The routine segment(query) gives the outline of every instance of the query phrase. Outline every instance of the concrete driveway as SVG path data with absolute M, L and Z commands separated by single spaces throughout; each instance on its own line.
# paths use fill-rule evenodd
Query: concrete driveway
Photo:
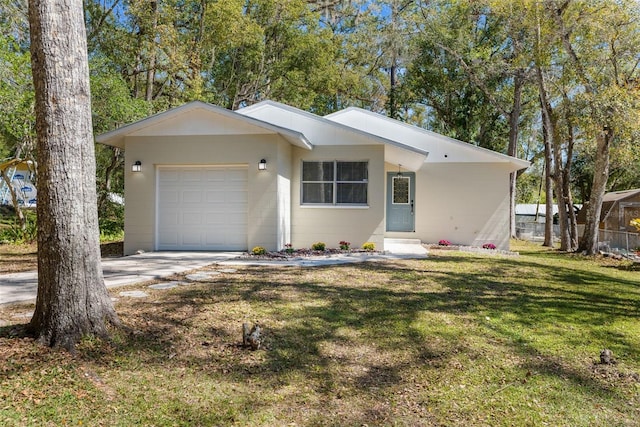
M 152 252 L 116 258 L 102 258 L 104 280 L 107 287 L 115 287 L 168 277 L 174 274 L 197 269 L 213 264 L 232 265 L 252 265 L 317 266 L 356 263 L 370 261 L 380 261 L 392 259 L 423 258 L 427 256 L 427 252 L 417 239 L 385 239 L 385 253 L 353 253 L 292 259 L 284 261 L 265 260 L 261 261 L 240 258 L 242 252 L 192 252 L 170 251 Z M 37 293 L 37 271 L 19 273 L 0 274 L 0 305 L 17 302 L 35 300 Z
M 119 286 L 161 278 L 186 271 L 201 268 L 208 265 L 238 257 L 242 253 L 236 252 L 151 252 L 118 258 L 102 258 L 102 264 L 106 287 L 112 287 Z M 0 275 L 0 305 L 10 303 L 35 299 L 37 294 L 37 271 L 24 272 Z

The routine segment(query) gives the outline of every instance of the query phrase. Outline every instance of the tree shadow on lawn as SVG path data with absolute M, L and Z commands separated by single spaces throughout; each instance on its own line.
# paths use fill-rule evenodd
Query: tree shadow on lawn
M 339 396 L 360 393 L 369 404 L 398 387 L 415 387 L 408 378 L 417 370 L 447 370 L 450 363 L 464 355 L 467 361 L 482 358 L 482 346 L 497 340 L 525 359 L 521 367 L 566 379 L 598 396 L 611 397 L 611 387 L 582 370 L 561 361 L 563 356 L 543 347 L 539 349 L 518 331 L 526 330 L 532 336 L 557 324 L 569 326 L 563 330 L 553 330 L 560 340 L 578 345 L 587 342 L 601 342 L 605 334 L 615 352 L 637 361 L 638 351 L 628 337 L 607 333 L 601 328 L 619 319 L 638 319 L 637 283 L 608 275 L 520 260 L 448 257 L 444 256 L 423 261 L 370 263 L 342 266 L 305 268 L 283 268 L 245 267 L 236 274 L 218 277 L 210 282 L 153 293 L 158 300 L 130 303 L 127 320 L 132 330 L 119 336 L 115 342 L 115 357 L 134 356 L 142 363 L 160 368 L 190 367 L 211 378 L 245 384 L 248 378 L 256 379 L 262 390 L 279 393 L 292 383 L 306 384 L 321 396 L 316 409 L 335 406 Z M 264 349 L 253 352 L 241 347 L 241 323 L 258 321 L 264 329 Z M 96 363 L 108 365 L 114 356 L 99 349 L 84 355 Z M 483 262 L 483 269 L 451 271 L 450 263 Z M 353 412 L 351 421 L 366 421 L 373 415 Z M 523 270 L 539 277 L 533 287 L 523 276 Z M 391 408 L 383 407 L 374 416 L 383 418 L 391 415 Z M 0 337 L 7 337 L 11 327 L 0 328 Z M 486 317 L 500 319 L 500 323 L 487 322 Z M 447 321 L 432 317 L 438 314 L 447 316 Z M 482 339 L 480 347 L 472 339 Z
M 217 359 L 208 352 L 193 355 L 195 364 L 227 364 L 228 371 L 241 382 L 249 372 L 267 379 L 279 374 L 291 375 L 296 372 L 316 379 L 328 393 L 348 383 L 365 387 L 388 387 L 400 383 L 404 370 L 426 363 L 442 367 L 453 354 L 477 351 L 458 341 L 462 331 L 453 332 L 444 325 L 437 325 L 426 333 L 418 326 L 424 313 L 442 313 L 464 317 L 472 329 L 502 338 L 519 353 L 538 360 L 540 366 L 550 365 L 557 372 L 556 356 L 539 354 L 517 331 L 527 329 L 531 335 L 557 324 L 570 326 L 566 331 L 553 330 L 564 342 L 579 345 L 589 342 L 601 342 L 606 338 L 617 353 L 638 360 L 638 351 L 625 336 L 600 330 L 593 326 L 605 326 L 620 318 L 637 319 L 639 314 L 633 301 L 601 289 L 598 284 L 607 283 L 606 288 L 622 294 L 634 293 L 635 283 L 601 274 L 530 263 L 523 264 L 537 270 L 545 284 L 529 287 L 517 277 L 508 277 L 509 268 L 522 267 L 523 263 L 501 259 L 485 271 L 471 273 L 429 270 L 432 264 L 416 269 L 404 263 L 377 263 L 348 266 L 314 268 L 312 281 L 305 277 L 305 270 L 293 268 L 279 272 L 275 279 L 258 268 L 249 268 L 246 275 L 236 278 L 229 276 L 197 289 L 183 290 L 169 301 L 162 302 L 162 310 L 145 317 L 157 327 L 142 341 L 138 338 L 126 345 L 132 351 L 141 346 L 152 349 L 160 342 L 156 363 L 166 363 L 166 352 L 161 347 L 169 343 L 178 344 L 185 334 L 175 334 L 178 329 L 201 328 L 198 337 L 227 344 L 234 351 Z M 253 360 L 233 366 L 234 357 L 245 353 L 239 347 L 241 322 L 254 318 L 264 326 L 266 344 L 265 359 L 257 366 Z M 237 312 L 224 317 L 224 322 L 236 324 L 230 328 L 222 324 L 215 325 L 195 315 L 219 304 L 241 303 L 247 307 L 247 313 Z M 351 377 L 337 377 L 331 373 L 333 365 L 352 362 L 355 356 L 347 350 L 351 345 L 366 356 L 361 359 L 363 371 Z M 376 276 L 370 284 L 351 286 L 348 277 L 363 274 Z M 507 328 L 496 328 L 484 320 L 486 315 L 495 318 L 506 317 Z M 339 283 L 323 281 L 323 272 L 337 272 Z M 567 376 L 582 384 L 591 380 L 569 372 Z M 430 263 L 456 261 L 460 259 L 442 257 Z M 469 262 L 487 262 L 487 258 L 477 258 Z M 178 320 L 175 313 L 187 313 Z M 143 314 L 145 303 L 139 303 Z

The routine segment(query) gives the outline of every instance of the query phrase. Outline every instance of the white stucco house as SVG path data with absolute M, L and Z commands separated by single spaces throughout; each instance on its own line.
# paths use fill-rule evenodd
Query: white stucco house
M 202 102 L 195 101 L 98 136 L 96 141 L 125 149 L 125 252 L 168 250 L 248 250 L 258 245 L 276 251 L 290 243 L 296 248 L 310 247 L 314 242 L 323 241 L 330 247 L 337 247 L 342 240 L 350 241 L 355 248 L 369 241 L 384 250 L 384 238 L 409 238 L 429 242 L 445 239 L 457 244 L 480 245 L 490 242 L 503 249 L 509 246 L 509 173 L 527 167 L 528 162 L 474 146 L 358 108 L 351 108 L 323 117 L 272 101 L 265 101 L 235 112 Z

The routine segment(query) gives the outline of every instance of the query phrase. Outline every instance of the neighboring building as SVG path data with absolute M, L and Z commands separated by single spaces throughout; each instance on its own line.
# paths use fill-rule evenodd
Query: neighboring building
M 529 222 L 546 223 L 546 208 L 545 204 L 541 203 L 542 204 L 517 204 L 515 209 L 516 223 L 521 222 Z M 554 203 L 553 208 L 553 212 L 554 218 L 558 211 L 558 207 Z
M 454 243 L 479 246 L 493 242 L 499 249 L 509 249 L 509 173 L 528 167 L 528 162 L 468 144 L 361 109 L 351 108 L 323 117 L 268 100 L 235 112 L 196 101 L 101 135 L 96 141 L 125 149 L 125 255 L 141 250 L 247 250 L 257 245 L 277 251 L 289 243 L 300 249 L 320 240 L 334 248 L 344 239 L 356 247 L 372 241 L 378 249 L 384 249 L 384 238 L 410 238 L 432 243 L 444 238 Z
M 546 221 L 546 205 L 542 203 L 540 204 L 517 204 L 515 213 L 516 217 L 516 222 L 535 222 L 544 224 Z M 553 217 L 553 223 L 558 224 L 558 207 L 555 203 L 552 207 Z M 582 204 L 575 204 L 574 208 L 577 215 L 583 205 Z
M 32 161 L 10 160 L 0 164 L 0 169 L 5 171 L 16 194 L 19 206 L 23 207 L 34 208 L 36 205 L 37 191 L 33 177 L 35 169 Z M 0 204 L 13 205 L 13 202 L 10 189 L 8 187 L 6 182 L 0 176 Z
M 599 227 L 602 230 L 636 232 L 635 228 L 629 225 L 631 219 L 640 217 L 640 189 L 633 189 L 606 193 L 603 198 L 602 210 L 601 211 Z M 586 204 L 584 209 L 582 209 L 577 218 L 578 224 L 585 224 L 586 220 Z

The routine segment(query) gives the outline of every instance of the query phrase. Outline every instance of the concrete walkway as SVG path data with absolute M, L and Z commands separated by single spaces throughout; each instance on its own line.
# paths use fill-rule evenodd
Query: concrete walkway
M 115 287 L 168 277 L 174 274 L 197 269 L 213 264 L 228 265 L 270 265 L 293 266 L 322 266 L 394 259 L 423 258 L 427 257 L 427 251 L 417 240 L 385 240 L 386 253 L 353 253 L 325 256 L 293 258 L 281 261 L 269 260 L 255 260 L 239 257 L 243 254 L 239 252 L 151 252 L 123 257 L 101 259 L 106 287 Z M 0 274 L 0 305 L 24 301 L 35 300 L 37 293 L 37 271 L 18 273 Z
M 116 258 L 102 258 L 103 273 L 107 287 L 114 287 L 167 277 L 173 274 L 196 269 L 215 263 L 240 256 L 240 252 L 151 252 L 141 254 Z M 37 271 L 6 274 L 0 275 L 0 305 L 10 303 L 35 299 L 37 294 Z

